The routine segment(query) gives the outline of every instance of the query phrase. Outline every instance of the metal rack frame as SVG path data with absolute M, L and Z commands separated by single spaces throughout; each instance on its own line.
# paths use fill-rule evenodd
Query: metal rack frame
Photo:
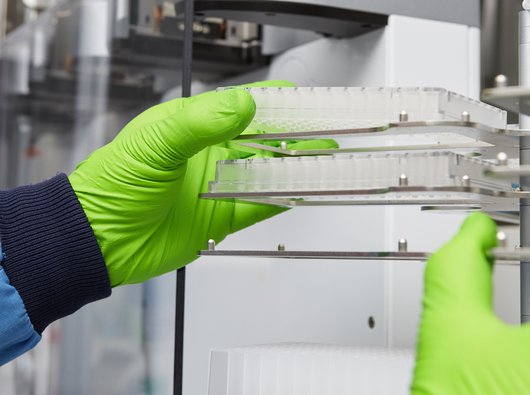
M 483 93 L 484 100 L 507 110 L 519 112 L 519 129 L 525 129 L 530 127 L 529 103 L 530 83 L 530 10 L 519 11 L 519 86 L 515 87 L 500 86 L 492 89 L 486 89 Z M 515 176 L 520 176 L 520 189 L 524 191 L 530 190 L 530 137 L 521 135 L 519 153 L 520 163 L 518 167 L 507 166 L 488 172 L 489 176 L 496 178 Z M 521 323 L 530 322 L 530 257 L 526 257 L 525 261 L 521 261 L 520 272 L 521 306 Z M 522 248 L 530 248 L 530 199 L 524 197 L 520 202 L 520 243 Z

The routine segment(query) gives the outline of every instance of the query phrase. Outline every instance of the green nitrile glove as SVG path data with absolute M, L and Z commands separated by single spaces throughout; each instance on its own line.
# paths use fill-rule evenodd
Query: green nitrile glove
M 208 181 L 215 179 L 215 168 L 217 160 L 236 159 L 259 155 L 240 151 L 227 142 L 245 130 L 255 114 L 255 104 L 250 94 L 240 88 L 216 92 L 210 92 L 186 99 L 177 99 L 152 107 L 131 121 L 112 142 L 96 151 L 78 166 L 69 179 L 88 218 L 99 244 L 107 266 L 112 286 L 140 282 L 183 266 L 196 258 L 198 250 L 205 248 L 208 238 L 220 241 L 230 234 L 285 210 L 277 207 L 247 203 L 223 202 L 198 198 L 199 194 L 208 190 Z M 271 81 L 255 85 L 264 86 L 292 86 L 288 82 Z M 317 148 L 320 142 L 307 142 Z
M 420 329 L 416 367 L 411 394 L 491 395 L 530 394 L 530 326 L 512 327 L 500 321 L 493 312 L 492 301 L 492 264 L 487 257 L 487 251 L 496 245 L 496 227 L 494 222 L 484 214 L 478 213 L 467 218 L 459 232 L 453 239 L 430 258 L 426 269 L 422 319 Z

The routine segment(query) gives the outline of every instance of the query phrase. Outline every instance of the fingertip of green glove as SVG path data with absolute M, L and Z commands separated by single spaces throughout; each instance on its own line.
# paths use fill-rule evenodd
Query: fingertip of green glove
M 241 85 L 237 87 L 249 88 L 258 87 L 264 87 L 262 88 L 268 87 L 277 88 L 282 87 L 280 88 L 287 87 L 296 87 L 296 84 L 286 80 L 268 80 L 264 81 L 260 81 L 252 83 Z
M 293 150 L 318 150 L 331 149 L 335 149 L 340 148 L 338 144 L 335 140 L 331 139 L 319 139 L 315 140 L 303 140 L 288 144 L 288 149 Z
M 246 90 L 230 89 L 228 90 L 218 91 L 198 97 L 185 106 L 182 113 L 176 115 L 183 128 L 176 137 L 175 144 L 181 147 L 183 151 L 192 151 L 183 153 L 183 156 L 188 157 L 206 147 L 232 139 L 244 131 L 253 119 L 256 109 L 255 103 L 251 95 Z
M 491 312 L 492 300 L 492 266 L 486 252 L 496 244 L 496 223 L 483 213 L 476 213 L 469 216 L 462 225 L 458 233 L 429 259 L 425 275 L 425 300 L 430 308 L 439 308 L 443 305 L 451 305 L 457 308 L 483 308 Z
M 496 237 L 496 225 L 494 221 L 484 213 L 473 213 L 467 217 L 461 226 L 458 232 L 453 238 L 431 257 L 431 260 L 438 260 L 439 256 L 449 260 L 443 265 L 451 266 L 455 261 L 465 259 L 470 259 L 470 257 L 485 258 L 487 251 L 495 246 L 497 242 Z
M 496 246 L 497 242 L 496 233 L 496 224 L 490 217 L 483 213 L 473 213 L 466 218 L 459 231 L 458 236 L 469 240 L 469 242 L 474 242 L 478 243 L 482 250 L 486 251 Z

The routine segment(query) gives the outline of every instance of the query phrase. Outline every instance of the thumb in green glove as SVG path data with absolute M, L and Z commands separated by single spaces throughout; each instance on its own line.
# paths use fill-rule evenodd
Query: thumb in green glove
M 238 159 L 263 155 L 262 152 L 243 152 L 227 142 L 245 130 L 255 114 L 255 104 L 250 94 L 241 88 L 215 92 L 210 92 L 190 98 L 172 100 L 149 109 L 130 122 L 110 144 L 96 151 L 68 177 L 88 218 L 100 247 L 107 266 L 112 286 L 140 282 L 175 269 L 196 259 L 198 250 L 205 248 L 207 240 L 211 238 L 219 242 L 229 234 L 284 211 L 277 207 L 248 203 L 225 202 L 199 199 L 199 194 L 208 190 L 208 181 L 215 179 L 215 167 L 218 160 Z M 269 81 L 252 86 L 292 86 L 286 81 Z
M 426 270 L 422 320 L 420 326 L 416 365 L 412 390 L 412 394 L 449 394 L 460 395 L 519 394 L 530 393 L 530 328 L 526 326 L 520 327 L 511 327 L 501 322 L 494 314 L 492 302 L 492 263 L 487 256 L 488 250 L 496 245 L 496 224 L 484 214 L 478 213 L 472 215 L 465 221 L 457 235 L 429 259 Z

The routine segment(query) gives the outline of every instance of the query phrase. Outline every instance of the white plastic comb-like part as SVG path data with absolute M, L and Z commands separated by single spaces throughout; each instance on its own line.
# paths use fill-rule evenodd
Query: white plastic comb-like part
M 215 350 L 211 351 L 208 395 L 332 395 L 405 395 L 409 393 L 414 363 L 414 353 L 410 350 L 374 348 L 360 348 L 352 346 L 298 343 L 286 343 Z

